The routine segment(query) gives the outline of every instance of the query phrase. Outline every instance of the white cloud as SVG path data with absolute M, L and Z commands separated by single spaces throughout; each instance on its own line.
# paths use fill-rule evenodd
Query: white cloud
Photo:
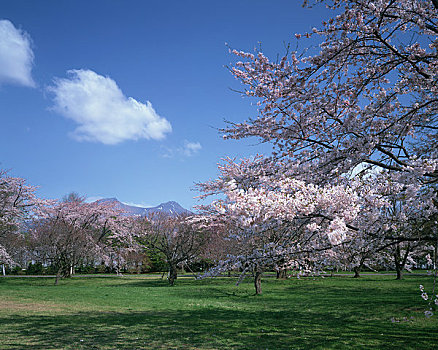
M 196 155 L 202 148 L 201 144 L 198 142 L 189 142 L 191 141 L 184 140 L 184 142 L 182 146 L 175 148 L 170 148 L 163 146 L 162 147 L 162 152 L 161 156 L 165 158 L 172 158 L 178 155 L 181 156 L 186 157 L 190 157 Z
M 54 110 L 65 117 L 74 121 L 79 124 L 71 136 L 80 141 L 92 141 L 107 144 L 116 144 L 127 140 L 150 139 L 159 140 L 164 138 L 166 133 L 171 132 L 172 128 L 170 123 L 164 118 L 158 115 L 148 100 L 145 105 L 130 97 L 126 97 L 117 85 L 111 78 L 100 75 L 90 70 L 69 70 L 67 79 L 55 79 L 54 86 L 49 87 L 50 91 L 54 93 Z
M 201 144 L 198 142 L 190 142 L 186 140 L 184 141 L 184 145 L 182 149 L 180 149 L 181 153 L 185 155 L 186 156 L 192 156 L 198 153 L 202 148 Z
M 35 87 L 35 83 L 32 78 L 31 73 L 34 56 L 31 46 L 31 40 L 28 34 L 18 29 L 8 20 L 0 20 L 0 84 L 13 84 L 22 85 L 30 87 Z

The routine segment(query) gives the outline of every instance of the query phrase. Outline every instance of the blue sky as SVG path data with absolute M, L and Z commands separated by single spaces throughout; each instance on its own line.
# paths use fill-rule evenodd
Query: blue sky
M 123 202 L 151 206 L 173 199 L 188 209 L 197 203 L 193 184 L 215 178 L 218 161 L 225 156 L 240 158 L 271 150 L 265 145 L 258 145 L 256 140 L 224 141 L 216 129 L 226 126 L 223 120 L 242 121 L 257 114 L 249 100 L 232 91 L 241 87 L 224 66 L 235 62 L 225 43 L 233 48 L 252 51 L 260 45 L 265 53 L 272 57 L 283 54 L 285 42 L 295 44 L 294 33 L 308 31 L 328 16 L 323 8 L 303 9 L 299 0 L 279 1 L 275 0 L 195 1 L 67 1 L 51 0 L 39 1 L 3 0 L 0 4 L 0 168 L 10 169 L 11 175 L 26 178 L 30 184 L 39 186 L 38 195 L 47 198 L 59 198 L 72 191 L 91 197 L 116 197 Z

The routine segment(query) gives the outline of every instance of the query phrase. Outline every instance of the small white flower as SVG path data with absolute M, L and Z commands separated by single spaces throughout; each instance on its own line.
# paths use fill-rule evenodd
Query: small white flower
M 433 312 L 429 310 L 428 310 L 424 312 L 425 316 L 429 318 L 429 317 L 433 316 Z

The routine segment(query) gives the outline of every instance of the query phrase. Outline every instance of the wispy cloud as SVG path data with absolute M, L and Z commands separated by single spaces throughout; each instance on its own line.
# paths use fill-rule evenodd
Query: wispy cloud
M 185 140 L 184 139 L 183 145 L 179 147 L 175 148 L 162 147 L 163 153 L 162 152 L 162 157 L 167 158 L 172 158 L 176 156 L 189 157 L 193 156 L 199 153 L 199 152 L 202 148 L 201 144 L 198 142 L 192 142 Z
M 49 87 L 49 91 L 54 92 L 54 110 L 63 116 L 76 122 L 78 126 L 71 135 L 77 140 L 100 142 L 106 144 L 117 144 L 126 140 L 150 139 L 159 140 L 164 138 L 172 129 L 171 124 L 164 118 L 158 115 L 149 101 L 142 103 L 130 97 L 125 96 L 114 80 L 109 77 L 102 76 L 90 70 L 70 70 L 66 79 L 55 79 L 53 86 Z
M 186 140 L 185 140 L 182 148 L 180 148 L 180 152 L 186 156 L 190 157 L 198 153 L 202 148 L 201 144 L 198 142 L 190 142 Z
M 31 72 L 33 64 L 34 55 L 31 46 L 31 40 L 29 35 L 23 31 L 18 29 L 8 20 L 0 20 L 0 84 L 13 84 L 31 87 L 35 87 L 35 83 L 31 76 Z

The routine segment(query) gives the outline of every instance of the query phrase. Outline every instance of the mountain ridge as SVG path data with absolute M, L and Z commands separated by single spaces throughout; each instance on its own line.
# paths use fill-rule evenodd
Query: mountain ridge
M 144 216 L 159 212 L 164 213 L 171 215 L 175 215 L 184 214 L 192 215 L 194 213 L 181 206 L 178 202 L 174 201 L 170 201 L 162 203 L 154 207 L 144 207 L 129 205 L 119 201 L 115 196 L 111 198 L 106 198 L 100 199 L 95 202 L 100 203 L 115 203 L 116 207 L 126 212 L 127 215 L 137 215 Z

